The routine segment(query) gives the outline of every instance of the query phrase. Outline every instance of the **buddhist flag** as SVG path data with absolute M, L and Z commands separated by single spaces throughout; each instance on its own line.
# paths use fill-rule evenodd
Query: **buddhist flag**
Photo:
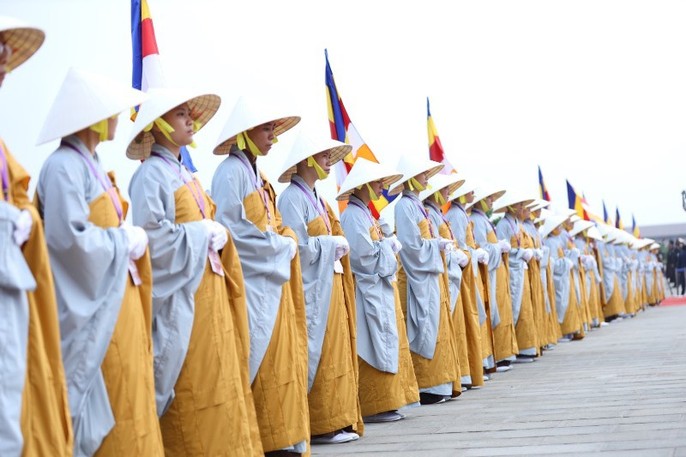
M 165 87 L 166 83 L 164 77 L 150 11 L 146 0 L 131 0 L 131 24 L 133 64 L 132 69 L 132 87 L 146 92 L 149 88 L 160 87 Z M 181 147 L 181 161 L 193 172 L 197 171 L 186 148 Z
M 607 224 L 611 225 L 611 221 L 609 217 L 609 215 L 607 211 L 606 206 L 603 199 L 602 203 L 603 209 L 603 222 L 605 222 Z
M 540 166 L 538 166 L 539 191 L 542 199 L 546 201 L 551 201 L 549 193 L 543 179 L 542 172 Z
M 441 171 L 442 174 L 451 174 L 457 172 L 450 162 L 448 160 L 446 156 L 442 145 L 430 111 L 430 104 L 428 96 L 427 98 L 427 122 L 429 146 L 429 156 L 431 160 L 444 164 L 444 168 Z
M 325 81 L 327 96 L 328 115 L 332 139 L 352 145 L 352 151 L 342 160 L 335 164 L 337 183 L 338 190 L 358 157 L 363 157 L 371 161 L 379 163 L 377 159 L 371 150 L 361 137 L 349 117 L 335 84 L 333 75 L 328 58 L 328 53 L 325 49 L 326 65 L 325 70 Z M 373 215 L 378 219 L 380 212 L 396 197 L 387 195 L 386 189 L 378 200 L 370 202 L 369 207 Z M 342 212 L 348 202 L 339 202 L 339 211 Z
M 624 226 L 622 221 L 621 220 L 621 219 L 618 207 L 616 209 L 616 214 L 615 227 L 619 229 L 624 230 Z
M 576 193 L 574 189 L 568 181 L 566 181 L 568 198 L 569 208 L 575 210 L 577 215 L 584 220 L 590 220 L 590 219 L 584 207 L 584 200 Z
M 632 213 L 632 233 L 634 237 L 639 238 L 640 238 L 640 230 L 636 223 L 634 215 Z

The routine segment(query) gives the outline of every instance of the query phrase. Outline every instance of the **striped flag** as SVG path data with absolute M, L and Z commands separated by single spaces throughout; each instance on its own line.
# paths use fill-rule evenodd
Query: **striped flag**
M 549 193 L 543 179 L 542 172 L 540 166 L 538 166 L 539 191 L 542 199 L 546 201 L 551 201 Z
M 634 237 L 639 238 L 640 238 L 640 230 L 636 223 L 634 216 L 632 212 L 632 233 Z
M 618 207 L 616 207 L 616 214 L 615 227 L 619 229 L 624 230 L 624 225 L 621 219 Z
M 132 66 L 132 87 L 146 92 L 150 88 L 166 86 L 152 20 L 147 0 L 131 0 L 131 24 L 133 65 Z M 182 146 L 181 151 L 182 163 L 193 172 L 197 171 L 186 148 Z
M 571 185 L 568 180 L 566 182 L 567 188 L 569 208 L 575 210 L 578 216 L 584 220 L 590 220 L 585 208 L 584 207 L 585 200 L 584 200 L 576 193 L 574 189 Z
M 333 74 L 329 63 L 327 50 L 325 50 L 326 67 L 325 72 L 325 81 L 327 96 L 328 115 L 332 139 L 352 145 L 352 151 L 342 160 L 335 164 L 337 183 L 339 189 L 359 156 L 374 162 L 378 162 L 376 157 L 351 122 L 335 84 Z M 370 202 L 369 207 L 373 215 L 378 218 L 382 209 L 386 207 L 395 197 L 388 195 L 385 189 L 378 200 Z M 344 210 L 348 202 L 339 202 L 339 213 Z
M 431 160 L 444 164 L 444 167 L 441 171 L 442 174 L 449 174 L 456 173 L 456 170 L 449 161 L 446 156 L 442 145 L 430 111 L 430 104 L 428 96 L 427 98 L 427 122 L 429 145 L 429 156 Z

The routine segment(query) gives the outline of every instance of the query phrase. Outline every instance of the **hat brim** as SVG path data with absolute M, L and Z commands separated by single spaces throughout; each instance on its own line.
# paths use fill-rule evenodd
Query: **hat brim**
M 248 127 L 243 131 L 247 131 L 264 124 L 272 122 L 275 124 L 274 131 L 274 135 L 277 137 L 294 127 L 294 126 L 300 122 L 301 118 L 300 116 L 289 116 L 265 122 Z M 237 143 L 237 138 L 238 134 L 236 134 L 226 140 L 214 148 L 213 153 L 216 155 L 224 155 L 229 154 L 232 146 Z
M 183 102 L 178 105 L 188 104 L 190 109 L 192 119 L 199 124 L 198 132 L 209 122 L 219 109 L 221 102 L 221 98 L 214 94 L 204 94 Z M 149 157 L 152 145 L 155 141 L 152 132 L 143 130 L 136 135 L 129 145 L 126 152 L 127 157 L 133 160 L 143 160 Z M 176 108 L 172 107 L 170 110 Z
M 12 54 L 8 61 L 7 66 L 10 71 L 16 69 L 33 55 L 43 44 L 45 37 L 45 33 L 40 29 L 29 27 L 19 27 L 1 31 L 2 41 L 12 49 Z
M 529 205 L 534 200 L 532 199 L 526 199 L 524 200 L 516 201 L 512 202 L 508 202 L 508 204 L 504 206 L 493 209 L 493 213 L 502 213 L 506 211 L 508 207 L 514 205 L 522 203 L 525 206 Z
M 380 178 L 382 179 L 384 189 L 385 188 L 389 188 L 404 176 L 401 174 L 395 174 Z M 354 192 L 356 188 L 352 188 L 339 194 L 336 198 L 337 201 L 344 201 L 349 199 L 349 198 Z M 370 183 L 379 179 L 376 179 L 360 184 L 360 186 Z M 392 190 L 388 190 L 388 195 L 396 195 L 398 192 L 393 193 Z
M 311 156 L 324 152 L 329 151 L 330 154 L 329 159 L 329 163 L 331 167 L 337 163 L 341 160 L 348 154 L 352 151 L 352 146 L 348 144 L 341 144 L 341 145 L 315 152 Z M 277 182 L 286 183 L 290 183 L 292 175 L 296 173 L 297 168 L 297 164 L 294 164 L 288 169 L 280 175 Z
M 405 176 L 398 182 L 394 188 L 390 189 L 389 195 L 395 195 L 402 192 L 404 184 L 412 178 L 417 175 L 421 173 L 421 171 L 412 176 Z M 440 164 L 423 171 L 426 173 L 426 179 L 427 181 L 440 172 L 444 168 L 445 164 Z

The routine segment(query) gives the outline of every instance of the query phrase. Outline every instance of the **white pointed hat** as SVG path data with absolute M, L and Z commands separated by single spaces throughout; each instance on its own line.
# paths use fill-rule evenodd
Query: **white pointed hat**
M 649 246 L 649 250 L 651 250 L 651 251 L 656 249 L 660 249 L 660 244 L 656 242 L 655 242 Z
M 539 228 L 539 232 L 542 238 L 547 237 L 551 232 L 564 223 L 567 218 L 563 215 L 552 213 L 546 216 L 542 226 Z
M 600 241 L 604 240 L 600 232 L 597 227 L 594 225 L 587 229 L 586 234 L 589 238 L 592 238 L 596 240 Z
M 471 203 L 467 205 L 467 208 L 471 208 L 477 203 L 491 196 L 496 200 L 503 196 L 507 192 L 501 187 L 495 186 L 489 183 L 484 183 L 482 182 L 475 187 L 474 192 L 474 199 Z
M 154 139 L 152 132 L 145 129 L 157 119 L 173 109 L 183 104 L 188 104 L 192 118 L 197 124 L 197 131 L 204 127 L 216 113 L 220 106 L 221 100 L 218 95 L 202 93 L 185 89 L 171 88 L 150 88 L 147 93 L 150 98 L 140 106 L 132 130 L 126 153 L 127 157 L 134 160 L 141 160 L 149 157 Z
M 281 168 L 281 173 L 277 181 L 284 183 L 290 183 L 292 175 L 296 173 L 296 167 L 298 163 L 314 155 L 322 152 L 329 151 L 329 163 L 331 166 L 343 159 L 346 155 L 352 151 L 352 146 L 329 138 L 318 138 L 314 140 L 308 135 L 301 131 L 296 138 L 291 149 L 286 156 Z
M 86 71 L 81 69 L 71 68 L 67 74 L 50 110 L 38 139 L 38 145 L 57 139 L 65 137 L 89 127 L 96 123 L 116 115 L 139 104 L 148 98 L 146 94 L 104 76 Z
M 451 201 L 456 199 L 469 193 L 474 191 L 475 187 L 476 181 L 470 179 L 466 179 L 463 174 L 458 172 L 458 175 L 460 179 L 464 180 L 463 184 L 458 187 L 449 197 L 448 200 Z
M 575 220 L 573 228 L 569 231 L 569 235 L 573 237 L 582 232 L 592 227 L 594 227 L 594 223 L 590 221 L 580 219 L 576 221 Z
M 428 182 L 428 185 L 426 189 L 420 192 L 419 199 L 422 201 L 428 198 L 435 193 L 447 187 L 449 195 L 453 194 L 465 181 L 461 176 L 456 173 L 446 174 L 439 174 L 434 175 Z
M 395 168 L 404 176 L 399 181 L 395 183 L 395 187 L 391 191 L 393 195 L 402 191 L 404 183 L 408 181 L 421 173 L 426 172 L 427 174 L 427 181 L 440 172 L 444 168 L 444 164 L 428 159 L 421 159 L 408 155 L 402 155 Z
M 236 143 L 238 134 L 267 123 L 275 122 L 274 135 L 278 136 L 295 126 L 299 122 L 301 118 L 283 109 L 275 103 L 267 103 L 257 98 L 243 97 L 239 98 L 222 130 L 215 144 L 214 155 L 224 155 L 229 153 L 232 145 Z
M 496 213 L 505 212 L 509 206 L 514 205 L 520 203 L 527 205 L 531 203 L 534 199 L 526 196 L 520 192 L 514 191 L 509 191 L 493 202 L 493 212 Z
M 549 207 L 551 203 L 549 201 L 541 199 L 534 199 L 534 201 L 527 205 L 531 212 L 541 209 Z
M 43 43 L 45 38 L 45 34 L 42 30 L 28 25 L 21 21 L 11 17 L 4 16 L 0 16 L 0 42 L 12 49 L 12 54 L 7 62 L 8 71 L 14 70 L 28 59 L 40 48 Z
M 403 177 L 401 173 L 390 167 L 385 164 L 373 162 L 364 158 L 359 157 L 355 162 L 341 186 L 339 193 L 335 199 L 339 201 L 343 201 L 348 199 L 355 189 L 366 184 L 379 180 L 383 180 L 384 187 L 388 188 Z M 391 190 L 388 195 L 395 195 Z

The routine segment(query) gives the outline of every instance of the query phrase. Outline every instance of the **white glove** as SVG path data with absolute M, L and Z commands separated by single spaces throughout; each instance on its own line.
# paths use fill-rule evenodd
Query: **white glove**
M 148 237 L 145 231 L 141 227 L 125 224 L 121 226 L 125 233 L 128 241 L 128 247 L 129 259 L 136 260 L 143 256 L 148 244 Z
M 439 248 L 441 251 L 448 252 L 452 251 L 455 249 L 455 245 L 453 240 L 445 238 L 439 238 L 438 240 Z
M 523 256 L 524 261 L 528 263 L 532 258 L 534 255 L 533 249 L 528 248 L 524 248 L 523 251 L 522 258 Z
M 499 240 L 497 244 L 501 248 L 501 252 L 504 253 L 509 253 L 511 249 L 511 247 L 510 243 L 505 240 Z
M 580 254 L 580 250 L 576 247 L 569 250 L 569 254 L 572 259 L 573 260 L 575 261 L 579 259 Z
M 402 245 L 399 241 L 395 235 L 393 235 L 386 238 L 391 243 L 391 247 L 394 253 L 395 254 L 396 254 L 402 249 Z
M 456 249 L 454 252 L 454 256 L 456 259 L 459 265 L 463 268 L 467 266 L 469 262 L 469 257 L 460 249 Z
M 350 247 L 348 242 L 346 238 L 342 236 L 338 235 L 332 237 L 336 243 L 335 254 L 335 260 L 339 260 L 350 251 Z
M 285 237 L 285 238 L 288 242 L 288 246 L 289 258 L 292 260 L 296 255 L 298 250 L 298 246 L 296 241 L 293 238 L 289 237 Z
M 215 252 L 217 252 L 222 249 L 228 240 L 228 236 L 226 228 L 218 222 L 208 219 L 204 219 L 201 221 L 206 231 L 206 233 L 209 239 L 209 249 Z
M 22 246 L 28 239 L 30 235 L 32 227 L 33 222 L 31 214 L 28 210 L 21 210 L 18 219 L 14 222 L 15 228 L 13 233 L 13 237 L 15 242 L 18 246 Z
M 488 264 L 489 260 L 489 256 L 488 252 L 481 248 L 479 248 L 475 250 L 475 254 L 477 257 L 477 261 L 480 263 L 484 264 Z
M 582 261 L 586 269 L 592 269 L 595 262 L 595 261 L 594 257 L 590 255 L 583 255 L 582 257 Z
M 543 250 L 539 248 L 533 250 L 534 252 L 534 258 L 537 260 L 541 260 L 543 256 Z
M 570 269 L 574 267 L 575 264 L 571 259 L 564 257 L 565 263 L 567 264 Z

